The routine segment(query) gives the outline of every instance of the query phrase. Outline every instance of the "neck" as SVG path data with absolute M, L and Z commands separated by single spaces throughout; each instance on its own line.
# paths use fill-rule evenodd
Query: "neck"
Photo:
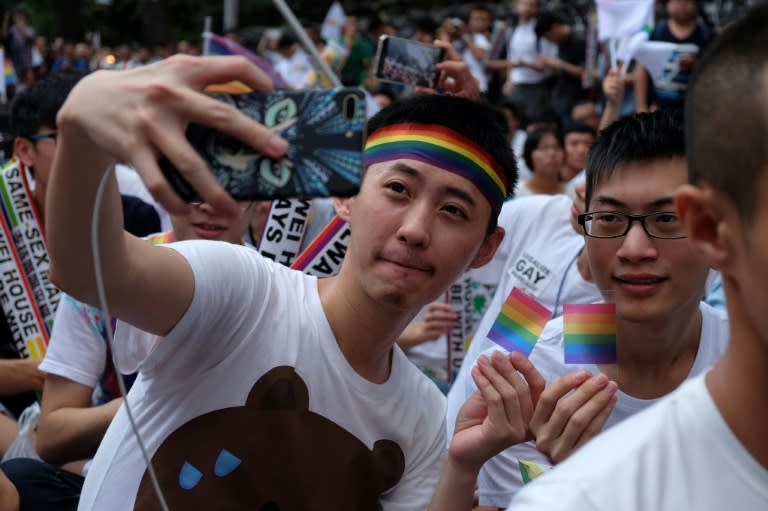
M 383 306 L 364 294 L 358 285 L 348 285 L 354 277 L 345 271 L 346 263 L 337 276 L 320 280 L 318 286 L 321 303 L 338 345 L 350 365 L 364 378 L 374 383 L 385 383 L 390 376 L 392 350 L 397 338 L 417 311 L 410 311 Z
M 766 405 L 765 390 L 768 386 L 768 340 L 765 332 L 752 323 L 738 294 L 732 292 L 734 284 L 723 278 L 728 309 L 730 328 L 730 341 L 725 354 L 707 376 L 706 382 L 713 399 L 723 418 L 738 440 L 762 466 L 768 469 L 768 437 L 764 434 L 768 429 L 768 409 Z
M 675 36 L 679 38 L 683 38 L 690 34 L 695 28 L 697 23 L 695 17 L 694 19 L 683 21 L 678 21 L 671 19 L 669 21 L 669 26 L 670 30 Z
M 526 182 L 527 187 L 534 193 L 543 194 L 548 194 L 552 195 L 564 192 L 565 188 L 564 184 L 559 181 L 553 181 L 539 176 L 534 172 L 532 176 Z
M 601 370 L 618 383 L 620 389 L 631 396 L 642 399 L 653 399 L 666 395 L 679 386 L 688 376 L 698 353 L 702 321 L 701 313 L 696 302 L 695 309 L 679 310 L 674 314 L 670 314 L 660 321 L 630 322 L 617 317 L 617 364 L 601 366 Z

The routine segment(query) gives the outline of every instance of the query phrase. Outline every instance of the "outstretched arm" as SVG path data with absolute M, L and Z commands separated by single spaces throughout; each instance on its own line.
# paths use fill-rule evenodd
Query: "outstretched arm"
M 270 89 L 271 81 L 246 59 L 238 57 L 201 58 L 177 56 L 149 66 L 121 72 L 99 71 L 83 79 L 71 93 L 57 117 L 59 137 L 47 199 L 46 217 L 52 281 L 81 301 L 96 305 L 97 297 L 90 228 L 97 189 L 107 169 L 115 162 L 125 163 L 137 169 L 153 195 L 166 209 L 177 214 L 186 212 L 186 207 L 164 179 L 156 161 L 164 154 L 207 202 L 220 211 L 239 214 L 238 205 L 216 182 L 203 161 L 186 140 L 185 131 L 189 122 L 205 124 L 243 140 L 260 152 L 276 157 L 286 150 L 285 142 L 265 127 L 254 122 L 238 111 L 201 93 L 205 85 L 238 79 L 258 90 Z M 143 330 L 160 335 L 167 333 L 179 320 L 191 302 L 194 289 L 193 274 L 185 259 L 174 251 L 152 246 L 123 232 L 119 198 L 115 180 L 111 177 L 99 216 L 99 244 L 107 297 L 113 314 Z

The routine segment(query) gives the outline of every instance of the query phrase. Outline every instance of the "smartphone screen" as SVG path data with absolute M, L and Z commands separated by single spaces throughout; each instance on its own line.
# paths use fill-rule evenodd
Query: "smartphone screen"
M 401 38 L 386 36 L 382 36 L 379 41 L 376 60 L 375 75 L 379 80 L 414 86 L 419 86 L 432 88 L 436 87 L 439 73 L 436 66 L 444 57 L 444 50 L 430 44 L 421 43 Z

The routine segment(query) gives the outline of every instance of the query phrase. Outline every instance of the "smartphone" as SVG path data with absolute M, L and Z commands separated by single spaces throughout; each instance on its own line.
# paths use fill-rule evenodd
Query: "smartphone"
M 288 154 L 277 160 L 262 155 L 240 140 L 203 125 L 190 124 L 186 133 L 187 139 L 198 152 L 223 188 L 236 200 L 258 200 L 282 198 L 348 197 L 356 194 L 360 187 L 366 117 L 365 94 L 358 88 L 349 87 L 323 90 L 281 91 L 265 93 L 257 92 L 246 94 L 212 93 L 211 97 L 230 104 L 251 118 L 280 134 L 289 144 Z M 182 177 L 167 158 L 159 162 L 162 171 L 175 191 L 187 202 L 201 201 L 200 195 Z
M 375 77 L 382 81 L 398 83 L 414 86 L 436 88 L 438 82 L 439 72 L 436 65 L 445 58 L 445 50 L 433 45 L 385 35 L 379 39 L 375 61 Z

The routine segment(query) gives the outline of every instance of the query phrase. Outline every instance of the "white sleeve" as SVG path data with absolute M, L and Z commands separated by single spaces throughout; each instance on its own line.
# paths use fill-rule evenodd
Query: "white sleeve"
M 164 373 L 183 372 L 187 377 L 193 368 L 201 372 L 213 367 L 230 354 L 247 335 L 241 328 L 256 329 L 264 311 L 264 304 L 268 301 L 277 265 L 263 258 L 253 249 L 224 242 L 195 240 L 173 243 L 166 246 L 177 251 L 189 262 L 194 275 L 194 296 L 187 311 L 167 336 L 161 338 L 138 329 L 126 323 L 120 322 L 116 333 L 115 348 L 121 373 L 129 373 L 139 370 L 148 374 L 161 366 Z
M 39 368 L 43 372 L 63 377 L 92 388 L 96 386 L 105 368 L 107 352 L 104 324 L 99 321 L 103 316 L 99 310 L 77 301 L 68 295 L 62 295 L 54 320 L 54 325 L 45 357 Z

